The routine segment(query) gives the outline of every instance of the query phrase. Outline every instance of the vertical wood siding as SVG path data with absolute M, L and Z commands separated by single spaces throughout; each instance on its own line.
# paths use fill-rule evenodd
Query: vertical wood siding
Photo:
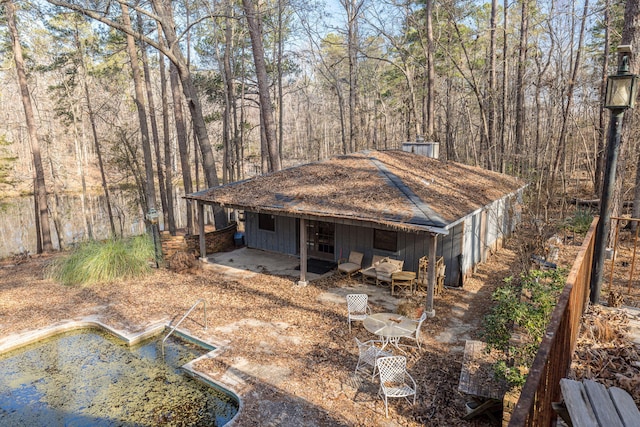
M 476 265 L 486 260 L 487 256 L 500 248 L 505 238 L 509 236 L 521 219 L 521 207 L 523 190 L 512 196 L 500 199 L 469 215 L 458 222 L 449 231 L 449 236 L 438 236 L 437 255 L 445 258 L 446 272 L 445 284 L 449 286 L 459 286 L 463 284 L 465 277 L 472 273 Z M 370 265 L 373 255 L 381 255 L 404 260 L 404 270 L 417 271 L 420 257 L 428 256 L 429 233 L 424 232 L 414 233 L 398 232 L 397 251 L 393 252 L 373 249 L 373 228 L 356 226 L 335 222 L 335 262 L 342 258 L 347 258 L 352 250 L 364 253 L 363 266 Z M 298 223 L 296 218 L 276 216 L 275 233 L 258 229 L 258 213 L 246 212 L 245 232 L 247 246 L 254 248 L 294 255 L 299 254 L 298 233 Z
M 245 212 L 245 233 L 246 245 L 251 248 L 283 253 L 290 255 L 295 255 L 299 253 L 298 241 L 298 235 L 297 222 L 295 218 L 279 216 L 275 216 L 275 232 L 258 229 L 258 214 L 253 212 Z

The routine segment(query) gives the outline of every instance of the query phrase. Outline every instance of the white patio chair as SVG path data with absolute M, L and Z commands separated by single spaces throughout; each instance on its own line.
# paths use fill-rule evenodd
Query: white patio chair
M 348 259 L 340 259 L 338 263 L 338 272 L 347 275 L 350 279 L 353 274 L 358 273 L 362 268 L 363 253 L 355 251 L 351 251 Z
M 413 396 L 413 405 L 415 405 L 417 392 L 417 386 L 414 380 L 406 370 L 406 358 L 403 356 L 379 357 L 376 362 L 380 379 L 380 387 L 379 394 L 382 394 L 384 399 L 386 416 L 388 417 L 388 397 L 396 398 L 403 397 L 409 402 L 408 396 Z
M 392 353 L 381 349 L 375 344 L 383 344 L 379 341 L 375 340 L 370 340 L 362 342 L 355 336 L 355 340 L 358 347 L 359 357 L 355 370 L 356 374 L 359 371 L 364 372 L 367 365 L 371 367 L 372 371 L 372 380 L 377 371 L 376 364 L 376 360 L 381 357 L 385 357 L 392 356 Z
M 368 305 L 368 294 L 350 294 L 346 296 L 348 313 L 348 317 L 349 331 L 351 331 L 351 321 L 363 321 L 371 311 Z
M 420 351 L 421 350 L 420 339 L 420 329 L 423 323 L 426 319 L 427 318 L 427 314 L 424 310 L 421 316 L 416 322 L 417 323 L 415 333 L 414 331 L 413 335 L 402 337 L 411 340 L 415 341 L 417 343 L 417 347 Z

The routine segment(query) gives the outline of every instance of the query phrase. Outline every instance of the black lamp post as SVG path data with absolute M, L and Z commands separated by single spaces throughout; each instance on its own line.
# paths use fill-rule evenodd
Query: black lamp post
M 611 197 L 613 193 L 615 180 L 617 161 L 620 149 L 622 124 L 624 113 L 628 108 L 633 108 L 638 88 L 638 76 L 629 72 L 629 56 L 631 52 L 631 45 L 623 45 L 618 47 L 618 51 L 622 53 L 617 74 L 608 76 L 605 103 L 605 107 L 611 110 L 611 116 L 607 142 L 607 152 L 605 172 L 602 193 L 600 203 L 600 215 L 596 231 L 593 261 L 591 272 L 591 282 L 590 301 L 594 304 L 598 303 L 601 291 L 606 245 L 610 227 L 611 209 Z
M 158 260 L 158 252 L 156 234 L 156 227 L 159 218 L 159 214 L 155 208 L 151 208 L 146 215 L 146 219 L 149 221 L 151 228 L 151 233 L 153 237 L 154 249 L 154 260 L 157 269 L 159 267 Z

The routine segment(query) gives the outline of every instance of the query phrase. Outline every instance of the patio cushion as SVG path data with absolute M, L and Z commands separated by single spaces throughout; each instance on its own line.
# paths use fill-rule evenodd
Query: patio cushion
M 379 264 L 376 268 L 376 273 L 379 275 L 386 276 L 390 277 L 392 273 L 399 270 L 397 266 L 397 265 L 394 264 L 390 262 L 384 262 Z
M 342 272 L 347 274 L 351 274 L 360 270 L 361 266 L 357 264 L 351 262 L 347 262 L 339 265 L 338 269 Z

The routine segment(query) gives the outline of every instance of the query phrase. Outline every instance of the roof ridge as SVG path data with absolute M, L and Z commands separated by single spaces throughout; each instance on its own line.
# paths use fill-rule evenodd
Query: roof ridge
M 413 205 L 414 216 L 411 220 L 412 223 L 442 227 L 446 227 L 447 223 L 441 216 L 426 203 L 412 190 L 408 187 L 400 177 L 392 172 L 382 161 L 375 157 L 369 157 L 369 159 L 379 170 L 388 183 L 402 192 Z

